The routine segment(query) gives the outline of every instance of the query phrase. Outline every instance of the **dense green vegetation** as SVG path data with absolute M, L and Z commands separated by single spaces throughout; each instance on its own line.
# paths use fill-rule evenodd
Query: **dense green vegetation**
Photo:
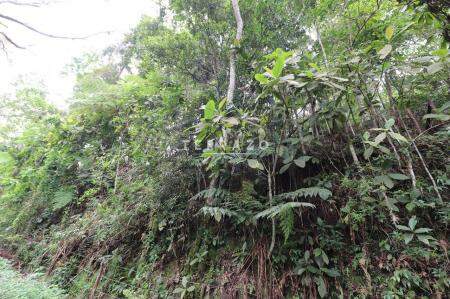
M 45 92 L 29 86 L 19 87 L 15 96 L 2 97 L 2 128 L 0 154 L 0 246 L 17 254 L 30 270 L 42 270 L 72 297 L 177 298 L 225 297 L 288 298 L 443 298 L 449 292 L 447 227 L 449 218 L 449 67 L 448 8 L 446 1 L 330 0 L 242 0 L 238 2 L 244 26 L 242 37 L 236 36 L 237 15 L 229 0 L 171 0 L 158 19 L 144 18 L 120 45 L 111 46 L 103 55 L 84 55 L 70 66 L 77 76 L 74 99 L 69 111 L 59 111 L 45 100 Z M 230 92 L 229 64 L 236 66 L 236 88 Z M 172 23 L 164 14 L 170 11 Z
M 27 298 L 57 299 L 64 298 L 64 293 L 56 287 L 46 285 L 36 279 L 38 277 L 25 277 L 12 268 L 7 260 L 0 258 L 0 298 L 18 299 Z

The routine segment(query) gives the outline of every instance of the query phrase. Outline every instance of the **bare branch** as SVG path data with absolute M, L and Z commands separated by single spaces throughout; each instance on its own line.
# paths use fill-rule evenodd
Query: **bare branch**
M 19 5 L 22 6 L 41 7 L 40 6 L 45 3 L 35 2 L 22 2 L 10 0 L 2 0 L 4 1 L 0 1 L 0 5 L 3 4 Z
M 25 48 L 21 46 L 16 43 L 9 37 L 4 32 L 0 32 L 0 36 L 1 34 L 5 39 L 8 42 L 17 48 L 21 49 L 25 49 Z
M 80 37 L 74 37 L 60 36 L 46 33 L 39 30 L 19 20 L 12 17 L 6 15 L 0 14 L 0 18 L 13 22 L 22 26 L 34 32 L 47 37 L 61 39 L 79 40 L 84 39 L 101 34 L 107 33 L 111 33 L 109 31 L 96 33 L 91 35 Z

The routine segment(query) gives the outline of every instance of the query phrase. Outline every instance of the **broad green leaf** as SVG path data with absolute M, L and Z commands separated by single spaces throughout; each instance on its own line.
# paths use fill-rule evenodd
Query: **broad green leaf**
M 411 218 L 410 219 L 408 223 L 409 228 L 412 230 L 414 230 L 417 223 L 417 219 L 415 216 Z
M 258 160 L 254 159 L 250 159 L 247 161 L 249 166 L 254 169 L 257 169 L 264 170 L 264 167 L 263 166 Z
M 322 250 L 319 248 L 315 248 L 317 249 L 314 249 L 313 253 L 315 257 L 317 257 L 321 255 L 322 254 Z
M 415 235 L 411 233 L 407 233 L 403 235 L 403 236 L 405 243 L 406 244 L 410 243 L 414 236 Z
M 387 136 L 386 133 L 387 132 L 383 132 L 381 133 L 375 137 L 374 143 L 376 146 L 382 142 L 386 137 Z
M 227 100 L 228 99 L 224 98 L 219 102 L 218 109 L 221 110 L 222 110 L 222 109 L 225 105 Z
M 334 277 L 332 278 L 339 277 L 340 275 L 340 274 L 337 270 L 333 268 L 333 269 L 322 268 L 321 270 L 330 277 Z
M 384 185 L 385 186 L 390 189 L 394 186 L 394 183 L 389 176 L 385 175 L 379 175 L 381 176 L 376 176 L 374 179 L 375 183 Z
M 182 288 L 177 288 L 172 292 L 175 294 L 181 293 L 185 290 Z
M 280 53 L 275 61 L 275 62 L 274 66 L 272 70 L 272 74 L 275 78 L 279 78 L 281 75 L 284 67 L 285 61 L 286 58 L 281 54 Z
M 399 142 L 403 142 L 408 143 L 408 140 L 402 135 L 398 133 L 390 131 L 391 132 L 388 132 L 390 136 Z
M 427 245 L 430 245 L 429 240 L 433 240 L 434 238 L 431 236 L 427 235 L 423 235 L 419 234 L 420 235 L 417 235 L 418 240 L 422 242 Z
M 292 163 L 289 163 L 284 165 L 280 168 L 279 173 L 279 174 L 283 174 L 285 172 L 290 168 L 291 164 Z
M 395 120 L 392 118 L 390 118 L 390 119 L 386 121 L 385 125 L 385 129 L 389 129 L 395 124 Z
M 414 233 L 418 234 L 422 234 L 431 232 L 433 230 L 429 228 L 419 228 L 415 230 Z
M 385 35 L 388 41 L 390 41 L 392 39 L 394 32 L 394 28 L 392 26 L 388 26 L 385 31 Z
M 327 295 L 327 290 L 325 282 L 323 278 L 324 277 L 318 276 L 315 280 L 318 288 L 319 295 L 322 299 L 323 298 Z
M 427 114 L 425 115 L 424 115 L 423 119 L 435 119 L 441 121 L 446 121 L 450 120 L 450 115 L 444 114 Z
M 371 156 L 373 154 L 373 150 L 374 151 L 372 146 L 368 146 L 365 150 L 363 155 L 366 160 L 368 160 Z
M 209 100 L 205 106 L 204 111 L 204 116 L 205 120 L 210 120 L 214 117 L 215 111 L 215 104 L 214 100 Z
M 294 162 L 298 167 L 303 168 L 306 166 L 306 162 L 310 160 L 313 157 L 309 156 L 303 156 L 299 157 L 300 158 L 294 160 Z
M 321 199 L 326 200 L 332 195 L 331 191 L 330 191 L 326 189 L 321 188 L 318 193 L 318 194 Z
M 263 74 L 256 74 L 255 77 L 255 79 L 261 83 L 261 84 L 265 84 L 269 83 L 270 80 Z
M 388 176 L 395 180 L 408 180 L 409 178 L 409 177 L 403 174 L 399 173 L 389 173 Z
M 389 154 L 388 155 L 391 153 L 389 149 L 387 147 L 380 145 L 379 144 L 377 148 L 382 152 L 385 154 Z
M 410 231 L 412 230 L 408 227 L 403 225 L 396 225 L 396 228 L 404 231 Z

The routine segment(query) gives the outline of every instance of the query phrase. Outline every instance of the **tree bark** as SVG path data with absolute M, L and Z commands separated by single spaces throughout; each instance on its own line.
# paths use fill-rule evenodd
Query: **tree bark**
M 230 54 L 230 63 L 229 80 L 229 84 L 227 94 L 227 107 L 233 106 L 233 100 L 236 83 L 236 49 L 239 45 L 242 37 L 243 31 L 243 21 L 241 16 L 239 7 L 238 0 L 231 0 L 234 15 L 237 25 L 237 31 L 235 40 L 233 43 L 232 48 Z

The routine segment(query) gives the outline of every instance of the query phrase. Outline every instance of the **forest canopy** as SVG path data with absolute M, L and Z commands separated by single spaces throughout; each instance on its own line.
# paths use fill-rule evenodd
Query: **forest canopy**
M 448 152 L 450 146 L 449 1 L 336 0 L 171 0 L 161 5 L 159 18 L 144 17 L 120 44 L 112 45 L 101 54 L 89 53 L 76 59 L 68 68 L 77 76 L 71 108 L 62 112 L 48 101 L 45 90 L 22 83 L 13 94 L 0 96 L 0 248 L 14 253 L 28 270 L 45 272 L 53 284 L 64 290 L 68 297 L 99 298 L 444 298 L 449 292 L 448 237 L 450 168 Z

